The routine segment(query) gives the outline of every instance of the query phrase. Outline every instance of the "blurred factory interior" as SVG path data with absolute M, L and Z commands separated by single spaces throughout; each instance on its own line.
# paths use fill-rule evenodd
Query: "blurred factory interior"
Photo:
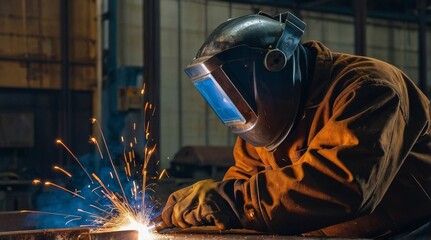
M 32 185 L 32 179 L 39 178 L 62 182 L 65 174 L 53 170 L 53 166 L 60 166 L 71 171 L 81 170 L 72 155 L 63 147 L 55 143 L 58 138 L 68 146 L 89 172 L 97 172 L 103 169 L 106 159 L 100 159 L 98 145 L 89 142 L 89 138 L 95 137 L 101 146 L 105 139 L 114 160 L 122 159 L 124 152 L 133 149 L 137 159 L 143 159 L 145 145 L 149 141 L 156 147 L 148 166 L 159 174 L 165 168 L 172 177 L 196 179 L 208 177 L 221 178 L 225 169 L 233 162 L 231 151 L 236 138 L 218 119 L 192 86 L 183 70 L 190 62 L 206 37 L 216 26 L 227 19 L 261 11 L 271 14 L 292 10 L 308 24 L 303 40 L 319 40 L 335 51 L 371 56 L 390 62 L 405 71 L 423 91 L 430 94 L 431 62 L 428 58 L 431 54 L 431 1 L 427 0 L 265 0 L 43 0 L 0 0 L 0 211 L 12 211 L 36 208 L 35 196 L 45 189 Z M 147 111 L 146 102 L 152 105 L 151 111 Z

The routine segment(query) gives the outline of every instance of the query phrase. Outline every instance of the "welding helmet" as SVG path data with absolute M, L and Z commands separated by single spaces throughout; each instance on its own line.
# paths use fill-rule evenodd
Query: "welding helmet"
M 215 29 L 200 48 L 194 60 L 185 70 L 196 88 L 225 125 L 231 128 L 233 133 L 255 146 L 265 147 L 269 150 L 275 149 L 288 135 L 295 121 L 299 106 L 301 91 L 301 73 L 296 49 L 306 26 L 303 22 L 292 14 L 288 12 L 274 16 L 262 13 L 244 16 L 228 20 Z

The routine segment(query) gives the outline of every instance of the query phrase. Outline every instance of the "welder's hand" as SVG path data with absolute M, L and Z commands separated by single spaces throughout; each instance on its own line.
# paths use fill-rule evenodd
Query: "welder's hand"
M 162 213 L 162 220 L 168 225 L 172 225 L 183 228 L 192 226 L 213 225 L 220 229 L 227 229 L 241 227 L 241 225 L 230 204 L 224 195 L 223 191 L 220 187 L 220 183 L 213 180 L 204 180 L 198 182 L 191 186 L 179 190 L 171 194 Z

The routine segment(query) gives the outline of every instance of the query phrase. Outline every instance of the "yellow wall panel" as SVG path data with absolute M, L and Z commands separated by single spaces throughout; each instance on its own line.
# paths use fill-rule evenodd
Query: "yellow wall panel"
M 0 0 L 0 87 L 36 88 L 58 89 L 61 85 L 61 31 L 60 0 Z M 69 80 L 71 89 L 92 90 L 96 88 L 97 33 L 96 18 L 96 1 L 90 0 L 74 0 L 69 2 L 69 55 L 70 69 Z M 16 61 L 10 61 L 12 57 Z

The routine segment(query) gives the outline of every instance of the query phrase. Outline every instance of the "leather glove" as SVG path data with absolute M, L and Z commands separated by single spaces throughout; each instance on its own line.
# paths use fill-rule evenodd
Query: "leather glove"
M 225 190 L 226 182 L 217 182 L 213 180 L 202 180 L 188 187 L 179 190 L 171 194 L 168 199 L 165 207 L 162 212 L 162 218 L 166 225 L 171 226 L 175 226 L 183 228 L 194 226 L 213 225 L 222 230 L 242 227 L 235 209 L 235 203 L 228 195 Z

